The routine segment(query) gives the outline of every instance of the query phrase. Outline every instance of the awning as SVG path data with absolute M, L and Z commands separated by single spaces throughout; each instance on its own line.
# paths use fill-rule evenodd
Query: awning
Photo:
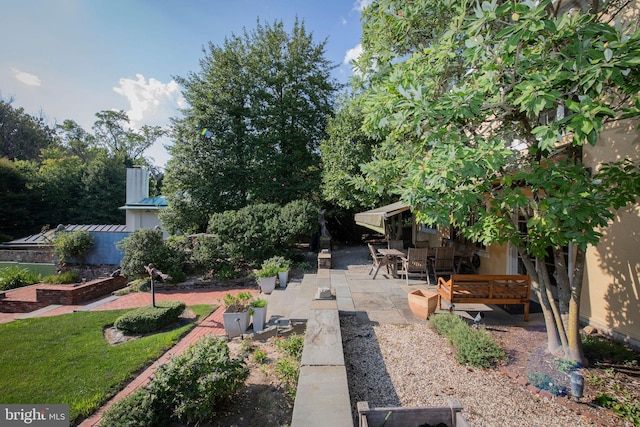
M 385 235 L 385 220 L 390 217 L 394 216 L 405 211 L 409 210 L 409 205 L 402 202 L 397 202 L 392 204 L 367 211 L 355 214 L 355 223 L 378 232 Z

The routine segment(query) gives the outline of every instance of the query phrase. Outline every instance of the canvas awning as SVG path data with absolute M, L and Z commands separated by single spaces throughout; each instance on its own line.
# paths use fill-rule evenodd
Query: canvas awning
M 355 214 L 355 223 L 378 232 L 385 235 L 385 220 L 390 217 L 394 216 L 410 209 L 408 205 L 402 202 L 397 202 L 392 204 Z

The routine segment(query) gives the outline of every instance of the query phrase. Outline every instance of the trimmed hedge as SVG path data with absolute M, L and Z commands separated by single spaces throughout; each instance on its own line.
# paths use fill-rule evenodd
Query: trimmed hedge
M 118 329 L 130 333 L 146 333 L 156 331 L 176 321 L 185 309 L 185 303 L 176 301 L 167 301 L 156 305 L 156 307 L 149 305 L 132 310 L 119 317 L 113 325 Z
M 67 271 L 69 272 L 65 272 L 58 274 L 45 276 L 42 281 L 48 284 L 67 284 L 78 283 L 80 280 L 79 273 L 71 272 Z

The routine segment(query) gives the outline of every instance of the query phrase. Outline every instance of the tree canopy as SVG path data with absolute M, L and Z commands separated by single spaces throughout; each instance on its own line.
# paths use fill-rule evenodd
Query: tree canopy
M 517 247 L 545 312 L 550 348 L 563 347 L 566 357 L 582 359 L 577 324 L 586 246 L 596 243 L 613 215 L 612 210 L 633 202 L 640 189 L 639 165 L 628 160 L 590 172 L 580 163 L 583 144 L 596 144 L 606 122 L 639 116 L 640 106 L 638 95 L 640 71 L 640 32 L 603 18 L 616 15 L 616 10 L 560 12 L 560 3 L 523 1 L 507 2 L 378 0 L 363 11 L 363 55 L 357 64 L 363 93 L 358 100 L 364 112 L 364 130 L 381 142 L 364 168 L 369 186 L 398 196 L 411 205 L 420 222 L 455 226 L 465 237 L 487 244 L 507 242 Z M 555 261 L 555 277 L 560 292 L 558 306 L 550 292 L 551 277 L 544 261 L 548 255 Z M 576 260 L 572 271 L 563 252 L 567 245 L 575 250 Z
M 205 230 L 210 214 L 243 207 L 250 203 L 278 203 L 282 205 L 293 200 L 319 198 L 320 172 L 318 146 L 324 137 L 327 117 L 331 115 L 334 95 L 338 87 L 330 75 L 332 66 L 324 57 L 326 40 L 317 44 L 302 22 L 296 22 L 289 34 L 280 21 L 271 25 L 258 23 L 252 31 L 245 30 L 242 36 L 232 35 L 220 47 L 210 43 L 198 71 L 176 79 L 183 88 L 183 94 L 189 105 L 182 117 L 173 119 L 173 144 L 165 181 L 165 193 L 171 205 L 163 215 L 163 222 L 174 230 Z

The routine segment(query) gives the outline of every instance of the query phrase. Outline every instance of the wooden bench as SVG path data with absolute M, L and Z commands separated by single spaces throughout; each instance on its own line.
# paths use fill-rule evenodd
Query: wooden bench
M 461 303 L 502 304 L 508 305 L 517 304 L 524 304 L 524 320 L 528 322 L 530 302 L 530 279 L 528 275 L 451 275 L 449 280 L 445 280 L 441 277 L 438 278 L 437 290 L 438 296 L 438 306 L 441 310 L 441 299 L 444 298 L 452 304 Z

